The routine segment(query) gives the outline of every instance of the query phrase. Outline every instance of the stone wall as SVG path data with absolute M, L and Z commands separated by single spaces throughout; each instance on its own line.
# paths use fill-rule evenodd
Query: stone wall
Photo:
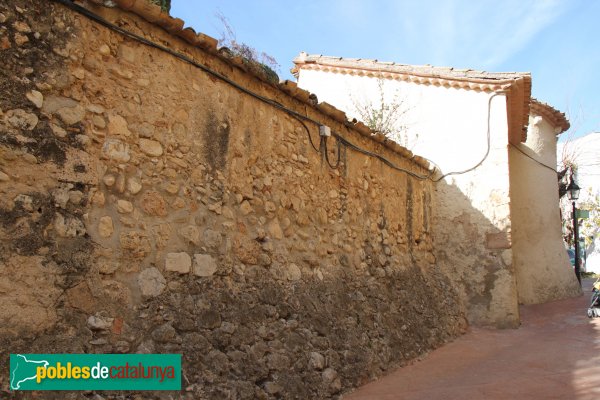
M 379 376 L 390 367 L 401 365 L 455 337 L 466 327 L 456 294 L 437 267 L 431 241 L 432 183 L 420 181 L 329 139 L 330 158 L 334 160 L 339 149 L 340 167 L 333 170 L 311 144 L 304 127 L 291 116 L 168 54 L 124 37 L 56 3 L 17 0 L 0 4 L 0 51 L 4 64 L 0 72 L 0 262 L 0 347 L 4 349 L 0 387 L 8 391 L 8 353 L 124 353 L 131 352 L 182 353 L 183 361 L 182 398 L 330 398 Z M 366 150 L 380 154 L 409 171 L 426 173 L 422 167 L 319 111 L 291 97 L 214 55 L 189 45 L 131 13 L 87 5 L 95 12 L 116 24 L 195 59 L 245 87 L 323 123 Z M 169 393 L 144 394 L 144 398 L 168 398 Z M 56 393 L 55 398 L 78 398 L 76 393 Z M 318 142 L 317 126 L 307 125 L 314 140 Z

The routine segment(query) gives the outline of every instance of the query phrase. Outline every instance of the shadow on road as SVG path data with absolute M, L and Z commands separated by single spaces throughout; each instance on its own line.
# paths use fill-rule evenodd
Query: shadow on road
M 345 400 L 390 399 L 504 399 L 518 398 L 527 399 L 596 399 L 600 393 L 600 319 L 588 319 L 586 314 L 593 280 L 584 280 L 584 296 L 539 305 L 521 306 L 522 326 L 515 330 L 492 330 L 475 328 L 454 342 L 433 352 L 423 360 L 399 370 L 344 397 Z

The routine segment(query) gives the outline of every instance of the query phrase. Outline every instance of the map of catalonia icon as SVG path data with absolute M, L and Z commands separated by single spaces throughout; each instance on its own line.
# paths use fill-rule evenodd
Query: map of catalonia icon
M 37 360 L 29 359 L 25 356 L 20 354 L 10 354 L 10 365 L 11 369 L 10 374 L 10 384 L 11 390 L 21 390 L 25 388 L 21 385 L 27 385 L 27 381 L 35 381 L 37 374 L 37 367 L 48 367 L 49 362 L 45 360 Z

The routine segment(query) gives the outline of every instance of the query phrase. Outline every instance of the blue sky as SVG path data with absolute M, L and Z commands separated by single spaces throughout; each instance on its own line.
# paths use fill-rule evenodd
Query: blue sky
M 233 1 L 223 0 L 173 0 L 171 14 L 186 20 L 186 25 L 219 39 L 225 29 L 216 14 L 220 12 L 229 20 L 238 40 L 275 57 L 280 65 L 280 78 L 294 79 L 289 72 L 293 58 L 303 51 L 313 54 L 375 59 L 410 64 L 426 64 L 500 72 L 510 71 L 531 72 L 533 77 L 533 96 L 566 113 L 572 125 L 570 133 L 562 136 L 581 136 L 593 131 L 600 131 L 600 80 L 596 74 L 600 73 L 600 0 L 374 0 L 305 0 L 301 1 L 271 0 Z

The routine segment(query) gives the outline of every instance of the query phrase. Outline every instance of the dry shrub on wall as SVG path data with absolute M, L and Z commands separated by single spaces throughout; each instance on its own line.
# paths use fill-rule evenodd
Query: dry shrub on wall
M 409 149 L 413 147 L 418 139 L 418 134 L 414 132 L 410 132 L 407 119 L 410 108 L 397 89 L 394 91 L 385 91 L 385 80 L 380 77 L 377 81 L 377 89 L 376 96 L 368 96 L 360 92 L 350 95 L 354 111 L 361 120 L 374 131 L 382 133 L 388 138 Z
M 219 41 L 220 51 L 224 53 L 230 53 L 229 56 L 239 56 L 243 58 L 248 68 L 256 72 L 264 74 L 268 80 L 274 83 L 279 83 L 278 73 L 281 67 L 274 57 L 264 52 L 260 52 L 253 47 L 241 42 L 237 40 L 237 36 L 228 19 L 220 11 L 215 14 L 217 19 L 222 23 L 223 27 Z

